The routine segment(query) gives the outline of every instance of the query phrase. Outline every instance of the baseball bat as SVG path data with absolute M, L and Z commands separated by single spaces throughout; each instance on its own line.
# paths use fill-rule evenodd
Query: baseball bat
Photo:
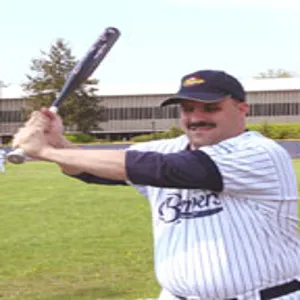
M 58 112 L 59 105 L 92 74 L 99 65 L 120 36 L 120 32 L 117 28 L 113 27 L 107 27 L 97 40 L 90 48 L 86 54 L 75 66 L 71 71 L 68 76 L 61 90 L 53 102 L 49 110 L 54 113 Z M 24 151 L 20 148 L 18 148 L 7 154 L 7 160 L 12 163 L 17 164 L 23 163 L 26 159 Z

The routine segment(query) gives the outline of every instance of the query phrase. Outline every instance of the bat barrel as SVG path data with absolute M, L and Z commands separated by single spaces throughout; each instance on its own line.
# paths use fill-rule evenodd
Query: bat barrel
M 113 27 L 107 27 L 94 44 L 90 48 L 84 58 L 77 63 L 70 73 L 70 74 L 62 89 L 58 95 L 53 103 L 53 106 L 59 106 L 61 102 L 82 83 L 93 73 L 100 63 L 105 57 L 120 36 L 120 32 L 117 28 Z

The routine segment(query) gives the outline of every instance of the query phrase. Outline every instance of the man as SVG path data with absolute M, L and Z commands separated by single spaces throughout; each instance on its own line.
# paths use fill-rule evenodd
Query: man
M 1 149 L 0 150 L 0 172 L 5 173 L 5 168 L 6 158 L 6 154 L 5 150 Z
M 255 132 L 245 130 L 245 119 L 248 109 L 244 89 L 237 79 L 222 71 L 204 70 L 183 76 L 179 92 L 161 105 L 179 104 L 181 109 L 181 121 L 185 134 L 177 138 L 137 144 L 126 150 L 90 150 L 77 148 L 63 138 L 60 119 L 46 110 L 34 113 L 31 119 L 16 136 L 13 143 L 14 148 L 21 147 L 28 156 L 59 164 L 65 173 L 85 181 L 94 183 L 131 184 L 149 199 L 153 216 L 155 270 L 158 282 L 163 288 L 160 299 L 239 299 L 300 299 L 300 243 L 298 235 L 297 202 L 297 183 L 291 160 L 287 152 L 275 142 Z

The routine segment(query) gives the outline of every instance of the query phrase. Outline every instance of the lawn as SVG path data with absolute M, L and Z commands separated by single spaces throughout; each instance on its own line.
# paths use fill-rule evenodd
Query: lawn
M 111 187 L 85 184 L 61 174 L 57 167 L 51 164 L 32 162 L 21 166 L 7 165 L 7 171 L 4 175 L 0 174 L 0 186 L 1 190 L 0 205 L 1 216 L 0 235 L 0 299 L 17 300 L 82 300 L 155 298 L 160 291 L 154 277 L 152 244 L 151 217 L 147 201 L 130 187 Z M 300 183 L 300 160 L 295 160 L 295 167 Z
M 153 262 L 151 220 L 148 202 L 131 187 L 113 187 L 88 185 L 62 175 L 55 165 L 33 162 L 20 166 L 8 165 L 6 174 L 0 174 L 0 186 L 1 190 L 0 205 L 1 216 L 0 235 L 0 299 L 44 300 L 89 299 L 131 299 L 155 297 L 159 291 L 153 272 Z

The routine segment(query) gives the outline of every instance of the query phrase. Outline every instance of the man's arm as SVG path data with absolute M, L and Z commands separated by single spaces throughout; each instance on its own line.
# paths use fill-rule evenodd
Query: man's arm
M 48 144 L 58 149 L 75 149 L 80 147 L 74 144 L 67 139 L 63 134 L 64 128 L 62 120 L 60 116 L 51 112 L 48 108 L 42 108 L 41 112 L 33 112 L 30 119 L 26 123 L 27 126 L 34 126 L 36 122 L 41 122 L 42 119 L 44 119 L 44 133 Z M 82 173 L 82 171 L 73 167 L 68 166 L 63 163 L 59 165 L 63 173 L 70 176 L 74 175 L 78 175 Z
M 76 145 L 71 142 L 63 135 L 64 129 L 63 123 L 61 117 L 58 115 L 53 113 L 46 108 L 42 108 L 40 112 L 33 112 L 32 116 L 26 123 L 27 126 L 33 126 L 37 119 L 46 117 L 45 124 L 48 124 L 44 131 L 48 144 L 58 149 L 80 149 L 80 146 Z M 110 185 L 120 185 L 118 184 L 126 185 L 126 182 L 120 181 L 109 180 L 84 172 L 77 168 L 62 163 L 57 165 L 61 166 L 60 167 L 62 172 L 67 175 L 85 182 L 88 183 L 92 183 Z
M 223 188 L 223 184 L 221 175 L 217 167 L 207 154 L 201 151 L 182 151 L 178 153 L 165 154 L 154 152 L 147 152 L 116 150 L 88 150 L 84 149 L 76 150 L 47 148 L 41 155 L 42 159 L 51 161 L 59 164 L 63 163 L 82 170 L 87 173 L 92 174 L 98 177 L 118 181 L 129 181 L 135 184 L 146 185 L 150 185 L 158 187 L 181 188 L 189 188 L 193 189 L 198 188 L 207 189 L 220 192 Z
M 201 189 L 208 189 L 214 191 L 221 191 L 223 188 L 223 183 L 221 175 L 218 169 L 209 156 L 200 150 L 192 151 L 183 151 L 176 153 L 165 154 L 154 152 L 142 152 L 131 150 L 127 151 L 121 150 L 88 150 L 84 149 L 76 150 L 46 148 L 41 155 L 42 159 L 51 161 L 59 164 L 63 163 L 82 170 L 86 172 L 102 178 L 121 181 L 129 181 L 135 184 L 155 186 L 157 187 Z
M 77 149 L 80 147 L 72 143 L 62 135 L 56 138 L 55 148 L 60 149 Z M 69 166 L 63 163 L 58 163 L 61 169 L 61 171 L 67 175 L 71 176 L 80 175 L 82 172 L 83 171 L 79 169 L 74 167 Z
M 57 149 L 48 144 L 45 135 L 43 126 L 36 125 L 21 129 L 15 137 L 13 144 L 14 149 L 20 146 L 29 157 L 62 164 L 69 168 L 73 168 L 103 178 L 121 181 L 128 181 L 135 184 L 174 188 L 207 189 L 220 192 L 223 188 L 223 183 L 221 175 L 216 165 L 207 154 L 200 150 L 194 151 L 182 151 L 178 153 L 172 153 L 166 154 L 155 152 L 143 152 L 131 150 L 125 151 L 124 150 L 74 149 Z
M 80 149 L 80 146 L 76 145 L 72 143 L 63 135 L 64 129 L 63 123 L 61 117 L 58 115 L 53 113 L 46 108 L 42 108 L 40 112 L 35 111 L 31 114 L 31 118 L 26 122 L 25 127 L 29 127 L 40 126 L 44 127 L 44 135 L 46 138 L 47 144 L 55 148 L 60 149 Z M 73 166 L 66 165 L 65 162 L 57 165 L 59 165 L 63 173 L 74 178 L 78 179 L 87 183 L 91 183 L 109 185 L 127 185 L 127 183 L 122 181 L 116 181 L 103 178 L 84 172 L 84 171 Z
M 120 180 L 125 181 L 128 179 L 126 174 L 125 167 L 125 158 L 126 152 L 122 150 L 102 150 L 80 149 L 76 148 L 70 149 L 58 149 L 50 147 L 47 147 L 39 154 L 39 158 L 43 160 L 54 162 L 67 168 L 74 170 L 81 170 L 81 172 L 92 174 L 99 177 L 115 180 Z

